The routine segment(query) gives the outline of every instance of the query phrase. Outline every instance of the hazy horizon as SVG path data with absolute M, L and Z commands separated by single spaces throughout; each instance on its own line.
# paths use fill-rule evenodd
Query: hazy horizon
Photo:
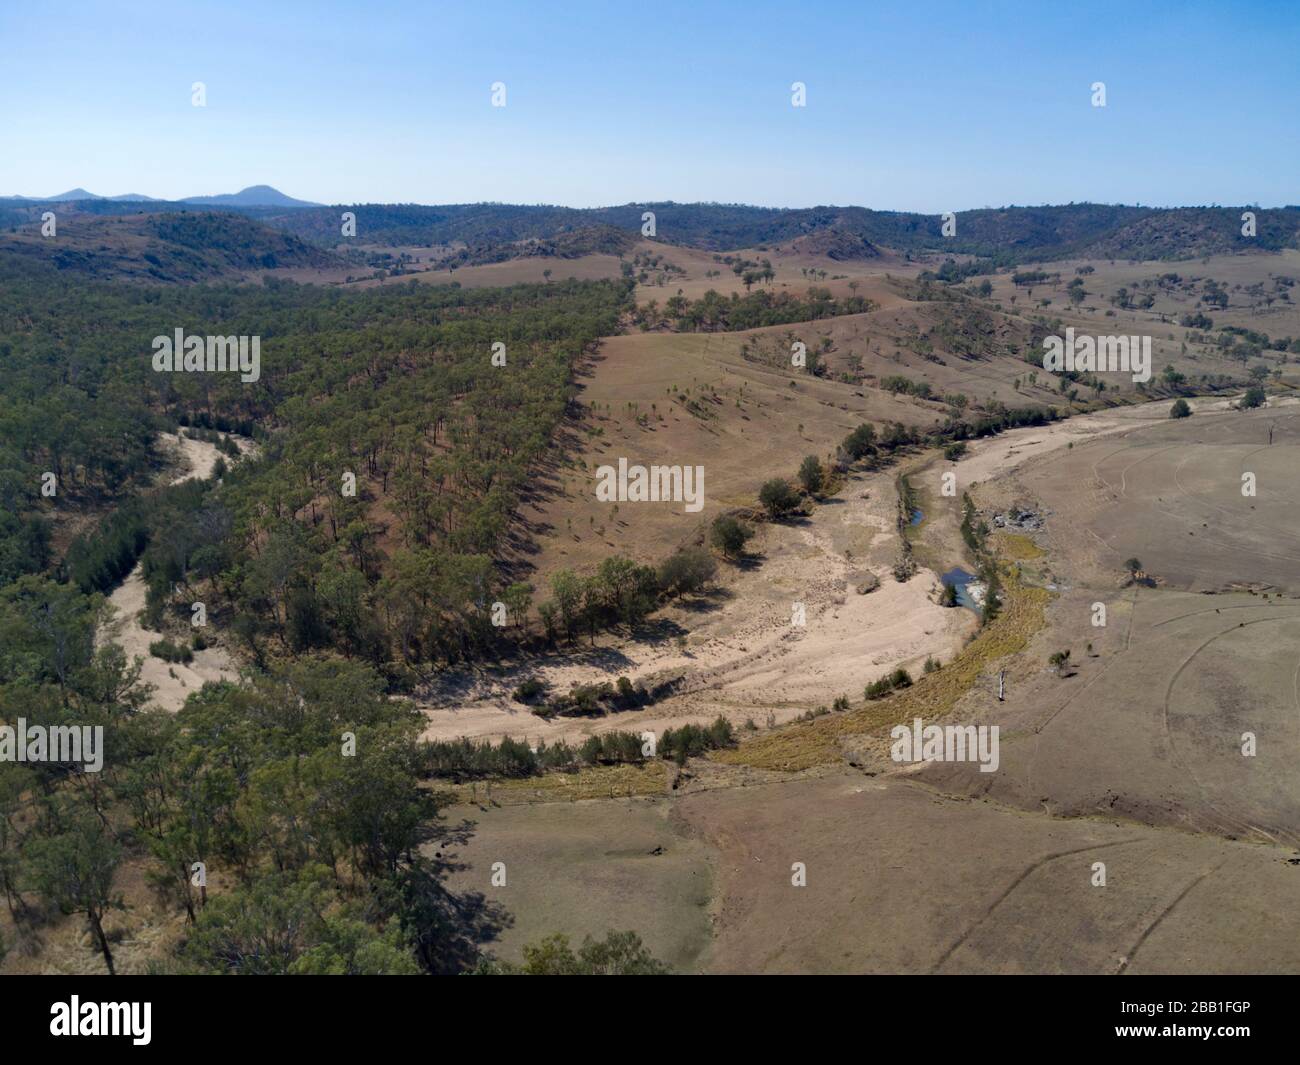
M 376 204 L 433 207 L 487 205 L 597 211 L 629 206 L 651 206 L 672 203 L 682 206 L 711 205 L 778 211 L 793 211 L 815 209 L 863 209 L 883 213 L 940 215 L 939 211 L 917 211 L 889 206 L 858 203 L 819 203 L 792 205 L 750 203 L 741 201 L 704 200 L 630 199 L 587 205 L 499 200 L 423 201 L 412 200 L 396 201 L 368 199 L 328 202 L 271 185 L 275 191 L 297 200 L 308 201 L 311 207 L 344 207 Z M 1091 200 L 1078 200 L 1066 202 L 1019 203 L 996 203 L 950 208 L 958 214 L 974 211 L 1077 206 L 1087 204 L 1116 207 L 1141 207 L 1156 210 L 1249 208 L 1275 210 L 1300 208 L 1300 203 L 1171 203 L 1157 204 Z M 267 187 L 267 182 L 255 182 L 235 188 L 214 192 L 196 193 L 174 200 L 135 191 L 127 193 L 99 193 L 83 184 L 71 185 L 66 192 L 79 188 L 100 198 L 111 200 L 134 195 L 149 196 L 147 200 L 127 200 L 122 202 L 160 202 L 173 203 L 240 192 L 250 188 Z M 30 196 L 32 202 L 52 199 L 62 193 Z M 23 199 L 27 197 L 11 193 L 0 193 L 0 199 Z
M 293 197 L 325 203 L 520 203 L 588 207 L 669 200 L 793 208 L 845 204 L 930 214 L 1013 204 L 1284 205 L 1296 198 L 1292 175 L 1300 163 L 1290 111 L 1300 80 L 1291 57 L 1300 38 L 1300 9 L 1272 2 L 1159 5 L 1144 24 L 1118 3 L 1025 15 L 1001 4 L 980 11 L 953 2 L 906 10 L 868 10 L 837 3 L 797 11 L 771 2 L 720 8 L 669 4 L 652 19 L 587 3 L 549 11 L 509 2 L 491 10 L 458 3 L 428 10 L 405 4 L 196 4 L 180 9 L 142 0 L 115 5 L 67 2 L 0 11 L 0 30 L 16 47 L 0 74 L 12 148 L 0 162 L 0 195 L 49 196 L 78 185 L 105 197 L 133 193 L 172 200 L 268 184 Z M 791 106 L 793 83 L 806 85 L 806 107 Z M 506 107 L 491 106 L 491 86 L 504 83 Z M 1106 107 L 1092 106 L 1095 82 L 1106 84 Z M 205 107 L 192 106 L 195 82 L 205 85 Z

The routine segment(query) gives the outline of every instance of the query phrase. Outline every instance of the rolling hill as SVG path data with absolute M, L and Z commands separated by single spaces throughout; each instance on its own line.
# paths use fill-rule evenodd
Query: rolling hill
M 41 236 L 38 210 L 28 209 L 36 218 L 0 234 L 0 261 L 32 265 L 43 264 L 91 278 L 163 282 L 191 282 L 238 278 L 257 272 L 286 267 L 332 268 L 344 264 L 337 256 L 299 238 L 237 214 L 220 212 L 142 213 L 105 217 L 79 212 L 60 213 L 56 239 Z
M 945 238 L 940 215 L 875 210 L 859 206 L 776 209 L 737 204 L 653 202 L 585 209 L 549 205 L 473 204 L 361 204 L 326 206 L 292 198 L 269 186 L 259 185 L 234 193 L 172 201 L 148 201 L 151 213 L 172 213 L 200 207 L 243 214 L 309 242 L 331 247 L 341 244 L 340 215 L 346 209 L 357 216 L 357 243 L 373 246 L 456 246 L 463 265 L 539 255 L 573 258 L 575 246 L 590 244 L 597 233 L 604 250 L 617 252 L 611 230 L 639 238 L 648 212 L 654 215 L 655 240 L 712 252 L 781 245 L 841 262 L 874 258 L 885 248 L 904 253 L 947 252 L 981 257 L 1002 266 L 1067 258 L 1184 260 L 1218 254 L 1300 248 L 1300 207 L 1268 208 L 1195 206 L 1168 208 L 1083 203 L 1048 206 L 1008 206 L 955 212 L 956 233 Z M 77 188 L 56 198 L 0 200 L 0 226 L 33 219 L 32 205 L 74 201 L 79 212 L 107 215 L 138 213 L 142 203 L 133 196 L 104 198 Z M 1242 214 L 1249 209 L 1256 215 L 1257 236 L 1242 236 Z

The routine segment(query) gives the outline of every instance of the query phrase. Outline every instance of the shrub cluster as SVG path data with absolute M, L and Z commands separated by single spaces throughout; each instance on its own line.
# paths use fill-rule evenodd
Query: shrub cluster
M 913 683 L 909 673 L 904 668 L 899 668 L 891 673 L 867 685 L 865 689 L 865 697 L 869 700 L 876 700 L 884 697 L 894 691 L 910 687 Z

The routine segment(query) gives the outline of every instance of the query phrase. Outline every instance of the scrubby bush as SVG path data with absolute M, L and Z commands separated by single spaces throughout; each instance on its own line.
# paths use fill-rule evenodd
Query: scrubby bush
M 699 591 L 708 585 L 716 575 L 718 565 L 706 549 L 688 546 L 676 552 L 660 565 L 658 573 L 658 582 L 665 591 L 678 595 L 691 594 Z
M 864 422 L 851 432 L 842 443 L 842 448 L 854 461 L 876 453 L 876 434 L 873 426 Z
M 1049 656 L 1048 662 L 1057 670 L 1059 675 L 1063 677 L 1068 675 L 1072 672 L 1071 651 L 1068 649 L 1056 652 Z
M 820 492 L 824 484 L 824 473 L 820 462 L 816 456 L 808 455 L 802 462 L 798 472 L 798 477 L 803 489 L 812 495 Z
M 512 696 L 515 701 L 526 704 L 530 704 L 534 702 L 545 693 L 547 687 L 545 683 L 535 678 L 527 678 L 513 690 Z
M 867 685 L 864 693 L 867 700 L 876 700 L 882 698 L 895 690 L 903 689 L 911 686 L 913 682 L 908 672 L 904 668 L 900 668 L 887 675 Z
M 917 564 L 910 554 L 904 556 L 892 569 L 892 573 L 896 581 L 900 583 L 905 583 L 917 572 Z
M 799 497 L 786 481 L 781 478 L 775 478 L 764 483 L 760 490 L 759 497 L 760 502 L 771 518 L 778 519 L 793 510 L 799 503 Z
M 720 515 L 713 523 L 710 535 L 711 544 L 729 559 L 742 555 L 746 543 L 753 535 L 753 530 L 730 515 Z
M 194 656 L 192 648 L 187 645 L 177 645 L 166 639 L 161 639 L 151 643 L 149 647 L 150 653 L 156 657 L 172 663 L 188 663 L 192 661 Z

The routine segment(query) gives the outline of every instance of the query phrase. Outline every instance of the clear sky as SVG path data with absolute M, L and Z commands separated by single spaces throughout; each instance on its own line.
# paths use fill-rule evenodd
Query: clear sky
M 843 204 L 932 212 L 998 205 L 1091 201 L 1152 204 L 1300 204 L 1300 0 L 1145 2 L 763 2 L 549 3 L 281 2 L 270 0 L 81 3 L 0 0 L 0 194 L 52 195 L 78 185 L 100 194 L 140 193 L 167 198 L 228 192 L 256 183 L 322 203 L 499 201 L 587 206 L 655 200 L 740 202 L 776 206 Z M 794 81 L 807 85 L 807 107 L 790 106 Z M 191 84 L 206 83 L 207 107 L 191 106 Z M 490 106 L 493 82 L 506 84 L 506 107 Z M 1091 84 L 1106 85 L 1107 107 L 1091 106 Z

